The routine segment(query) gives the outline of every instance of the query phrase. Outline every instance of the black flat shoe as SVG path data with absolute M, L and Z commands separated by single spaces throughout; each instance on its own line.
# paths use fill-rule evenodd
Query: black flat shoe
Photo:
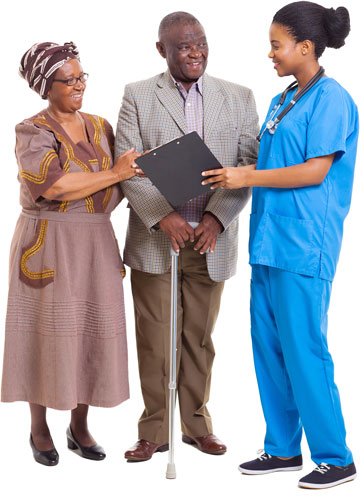
M 46 451 L 41 451 L 36 448 L 33 441 L 32 436 L 30 433 L 30 444 L 33 454 L 35 461 L 43 465 L 48 466 L 54 466 L 58 464 L 59 460 L 59 455 L 55 447 L 53 449 Z
M 87 459 L 95 460 L 99 461 L 105 459 L 106 455 L 104 449 L 100 446 L 96 444 L 91 446 L 81 446 L 74 436 L 71 430 L 70 425 L 66 431 L 68 446 L 68 448 L 80 456 Z

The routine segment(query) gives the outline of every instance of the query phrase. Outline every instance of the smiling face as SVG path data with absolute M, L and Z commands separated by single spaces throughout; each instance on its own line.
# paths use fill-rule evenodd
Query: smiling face
M 200 24 L 195 23 L 193 24 L 175 24 L 169 27 L 161 39 L 156 45 L 159 52 L 166 59 L 170 72 L 175 79 L 183 84 L 186 90 L 190 88 L 192 84 L 202 76 L 206 68 L 208 55 L 208 47 L 205 32 Z
M 274 68 L 277 72 L 278 76 L 296 75 L 299 71 L 306 61 L 303 54 L 308 50 L 307 41 L 297 43 L 295 39 L 291 36 L 285 27 L 276 23 L 273 23 L 270 28 L 270 37 L 271 49 L 268 55 L 268 57 L 272 59 L 274 63 Z
M 74 112 L 80 109 L 82 105 L 83 94 L 87 84 L 79 81 L 73 86 L 68 86 L 66 83 L 62 82 L 53 81 L 50 89 L 47 95 L 47 97 L 53 109 L 56 110 L 69 113 Z M 72 78 L 81 76 L 83 73 L 82 67 L 77 59 L 72 59 L 63 64 L 64 65 L 55 72 L 55 79 L 66 80 Z

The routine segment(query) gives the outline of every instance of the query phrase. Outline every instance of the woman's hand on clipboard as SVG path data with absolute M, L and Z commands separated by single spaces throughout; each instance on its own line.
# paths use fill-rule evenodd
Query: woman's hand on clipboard
M 211 176 L 211 177 L 203 181 L 201 185 L 213 184 L 210 189 L 214 189 L 220 187 L 230 189 L 234 189 L 244 187 L 248 187 L 247 178 L 248 180 L 248 172 L 256 169 L 256 164 L 249 165 L 237 167 L 225 167 L 221 169 L 211 170 L 206 171 L 202 172 L 202 176 Z

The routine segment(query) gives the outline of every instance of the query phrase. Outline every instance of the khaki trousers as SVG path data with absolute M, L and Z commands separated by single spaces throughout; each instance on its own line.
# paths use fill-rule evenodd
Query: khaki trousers
M 178 302 L 177 357 L 177 383 L 182 433 L 195 437 L 212 433 L 212 424 L 210 415 L 206 407 L 209 397 L 212 365 L 215 354 L 211 336 L 218 315 L 224 283 L 212 281 L 208 274 L 205 255 L 193 250 L 193 244 L 188 243 L 180 253 L 178 261 Z M 131 269 L 131 279 L 135 313 L 137 347 L 140 379 L 145 409 L 139 421 L 139 439 L 144 439 L 159 444 L 168 442 L 169 376 L 170 321 L 171 291 L 171 271 L 164 274 L 153 274 Z

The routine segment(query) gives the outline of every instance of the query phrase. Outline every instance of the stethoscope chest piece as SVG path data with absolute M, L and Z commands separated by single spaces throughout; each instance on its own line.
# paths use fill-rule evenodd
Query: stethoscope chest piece
M 277 125 L 274 120 L 270 120 L 267 124 L 267 126 L 266 127 L 271 135 L 274 135 L 277 127 Z

